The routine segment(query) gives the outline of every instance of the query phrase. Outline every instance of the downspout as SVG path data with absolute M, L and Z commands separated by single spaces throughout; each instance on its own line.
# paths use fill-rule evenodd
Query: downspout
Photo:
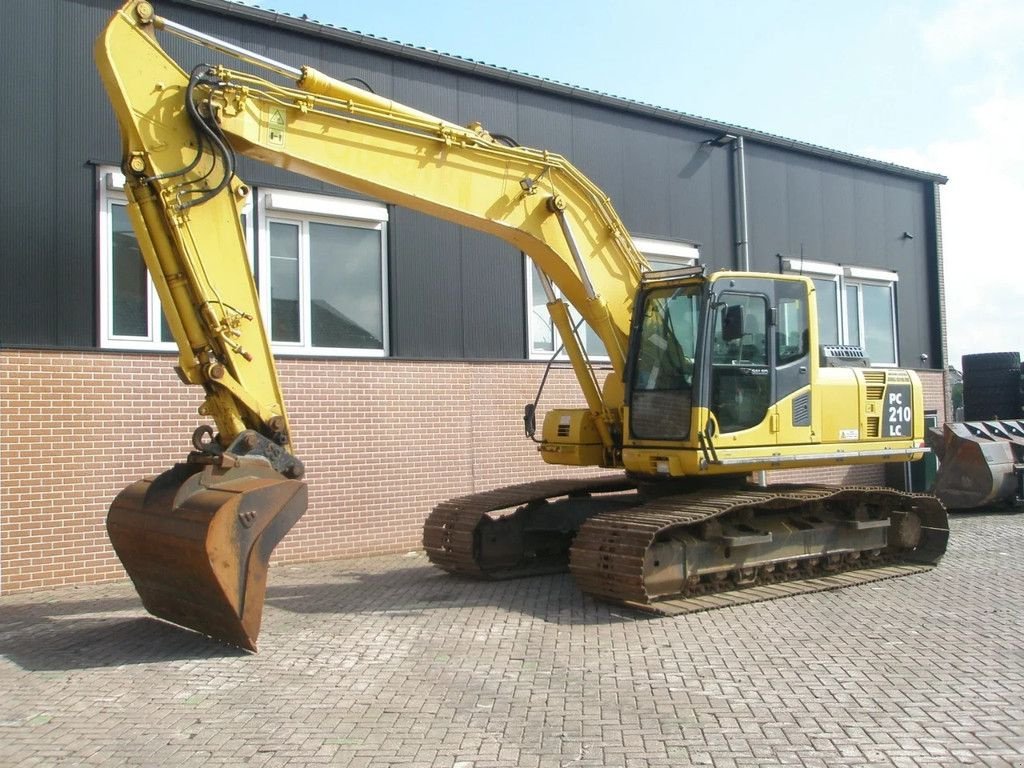
M 744 137 L 738 136 L 732 141 L 735 196 L 736 201 L 735 210 L 735 223 L 737 236 L 736 251 L 737 270 L 742 271 L 750 271 L 747 191 Z
M 748 216 L 747 189 L 745 155 L 745 145 L 743 136 L 737 136 L 732 143 L 735 193 L 735 223 L 737 236 L 736 249 L 737 270 L 744 272 L 750 272 L 750 266 Z M 768 479 L 766 470 L 761 470 L 756 475 L 755 483 L 761 487 L 768 487 Z

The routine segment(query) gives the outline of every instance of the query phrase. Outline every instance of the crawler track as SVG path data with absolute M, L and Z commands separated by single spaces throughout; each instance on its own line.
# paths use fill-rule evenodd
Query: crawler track
M 599 515 L 583 524 L 573 543 L 570 568 L 581 590 L 597 598 L 662 613 L 683 613 L 835 588 L 918 572 L 936 564 L 946 549 L 949 523 L 944 509 L 935 497 L 874 487 L 793 486 L 741 491 L 704 492 L 660 498 L 628 510 Z M 820 548 L 806 547 L 803 553 L 774 559 L 769 552 L 758 558 L 754 553 L 764 535 L 764 518 L 780 523 L 820 519 L 823 510 L 860 511 L 859 516 L 843 517 L 838 523 L 855 531 L 891 527 L 888 547 L 859 550 L 852 544 Z M 697 574 L 684 555 L 680 562 L 663 563 L 684 547 L 696 548 L 702 544 L 722 557 Z M 718 536 L 707 531 L 713 525 L 739 518 L 749 521 L 737 535 L 724 528 Z M 899 538 L 913 537 L 912 543 L 899 544 Z M 913 517 L 908 529 L 904 521 L 908 515 Z
M 659 613 L 684 613 L 842 587 L 919 572 L 937 563 L 947 547 L 948 525 L 944 507 L 934 497 L 877 487 L 774 486 L 768 488 L 708 489 L 699 492 L 649 498 L 641 497 L 627 478 L 601 478 L 539 481 L 461 497 L 437 505 L 424 527 L 424 545 L 431 562 L 447 571 L 477 578 L 500 579 L 564 571 L 567 563 L 581 589 L 593 597 Z
M 451 573 L 481 578 L 501 579 L 565 571 L 567 564 L 564 551 L 560 556 L 547 547 L 545 552 L 530 551 L 512 546 L 502 548 L 502 556 L 487 557 L 486 544 L 490 542 L 500 545 L 503 538 L 511 544 L 521 541 L 523 529 L 537 507 L 559 497 L 579 499 L 594 495 L 633 490 L 636 485 L 623 477 L 598 477 L 598 478 L 542 480 L 459 497 L 440 503 L 430 514 L 424 526 L 423 544 L 431 563 Z M 570 535 L 579 527 L 569 520 Z

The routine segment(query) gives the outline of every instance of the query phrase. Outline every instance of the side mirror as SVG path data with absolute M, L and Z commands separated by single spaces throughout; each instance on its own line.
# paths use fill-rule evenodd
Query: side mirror
M 742 338 L 744 334 L 743 325 L 744 314 L 742 305 L 729 305 L 723 310 L 722 321 L 722 339 L 727 342 L 736 340 Z

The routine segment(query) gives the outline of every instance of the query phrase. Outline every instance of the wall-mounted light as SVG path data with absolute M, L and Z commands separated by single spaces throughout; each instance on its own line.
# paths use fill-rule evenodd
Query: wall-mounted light
M 725 146 L 732 142 L 737 140 L 738 136 L 727 132 L 723 132 L 717 136 L 700 142 L 702 146 L 711 146 L 720 147 Z
M 907 231 L 904 231 L 901 236 L 902 239 L 906 240 L 910 240 L 914 239 L 914 235 L 913 235 Z

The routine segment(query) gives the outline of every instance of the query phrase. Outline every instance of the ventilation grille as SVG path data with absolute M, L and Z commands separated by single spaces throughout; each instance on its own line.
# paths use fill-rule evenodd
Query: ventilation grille
M 795 427 L 803 427 L 811 425 L 811 400 L 809 392 L 800 396 L 793 401 L 793 410 L 792 425 Z
M 568 438 L 571 433 L 571 424 L 567 422 L 563 422 L 558 425 L 557 432 L 557 436 L 561 438 Z
M 880 417 L 874 416 L 867 417 L 866 430 L 866 438 L 880 438 Z
M 868 400 L 883 400 L 886 381 L 886 373 L 883 371 L 865 371 L 863 375 L 866 387 L 866 396 Z
M 820 345 L 820 352 L 821 366 L 826 367 L 867 367 L 871 364 L 861 347 L 850 345 Z

